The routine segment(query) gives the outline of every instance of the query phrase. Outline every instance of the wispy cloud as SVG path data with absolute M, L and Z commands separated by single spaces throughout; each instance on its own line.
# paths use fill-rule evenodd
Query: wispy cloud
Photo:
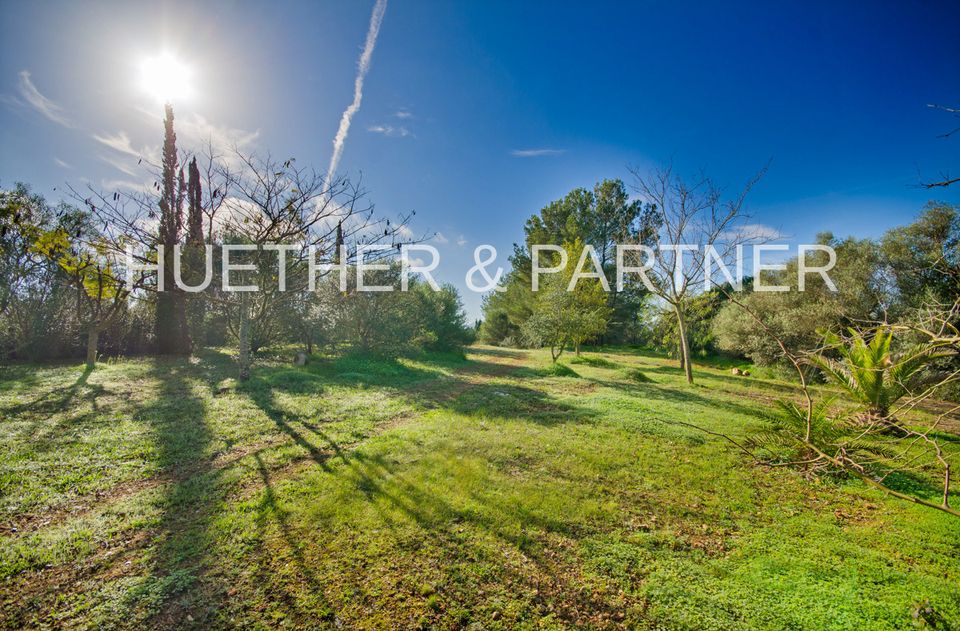
M 391 137 L 412 137 L 413 135 L 406 127 L 402 126 L 396 127 L 389 125 L 373 125 L 367 127 L 367 131 L 380 134 Z
M 762 224 L 756 223 L 745 224 L 733 230 L 727 231 L 720 235 L 722 239 L 736 239 L 749 241 L 766 242 L 781 240 L 789 237 L 776 228 Z
M 456 243 L 457 245 L 462 247 L 463 246 L 467 244 L 468 242 L 463 235 L 460 235 L 457 240 Z
M 337 170 L 352 119 L 360 107 L 362 99 L 363 83 L 366 75 L 369 70 L 374 49 L 387 4 L 387 0 L 377 0 L 372 12 L 364 47 L 359 60 L 357 74 L 355 80 L 353 101 L 343 112 L 337 133 L 333 142 L 333 151 L 327 174 L 327 181 L 332 180 Z
M 111 191 L 119 191 L 121 190 L 135 192 L 146 192 L 151 190 L 152 186 L 152 182 L 148 181 L 141 182 L 119 179 L 103 179 L 100 184 L 104 190 Z
M 250 130 L 215 124 L 195 111 L 177 116 L 175 125 L 179 146 L 191 151 L 205 151 L 210 150 L 230 166 L 237 166 L 240 160 L 237 152 L 245 153 L 251 150 L 260 136 L 260 130 Z M 157 129 L 162 131 L 164 115 L 161 111 L 141 108 L 140 113 Z M 159 164 L 161 153 L 161 146 L 143 147 L 144 158 Z
M 434 235 L 434 241 L 440 244 L 445 244 L 449 243 L 449 239 L 441 233 L 439 232 Z
M 236 159 L 235 150 L 245 151 L 254 145 L 260 134 L 259 130 L 252 131 L 214 124 L 199 114 L 191 113 L 190 115 L 179 117 L 177 121 L 177 130 L 178 138 L 182 140 L 185 146 L 198 150 L 210 145 L 215 153 L 222 155 L 229 165 Z
M 530 157 L 539 157 L 560 155 L 566 152 L 566 149 L 543 148 L 532 148 L 528 149 L 516 149 L 511 151 L 511 155 L 515 157 L 529 158 Z
M 39 92 L 31 78 L 31 73 L 27 70 L 22 70 L 19 74 L 18 88 L 21 96 L 28 105 L 51 121 L 56 123 L 65 127 L 74 127 L 74 125 L 64 113 L 62 107 Z
M 121 131 L 116 134 L 92 134 L 94 140 L 120 153 L 139 158 L 141 154 L 134 149 L 128 135 L 125 132 Z
M 73 166 L 57 157 L 54 157 L 53 160 L 56 165 L 62 168 L 67 169 L 73 169 Z
M 395 111 L 394 116 L 399 119 L 412 119 L 413 115 L 410 111 L 406 110 L 400 110 L 396 112 Z
M 103 161 L 125 174 L 132 176 L 136 176 L 137 175 L 133 167 L 123 156 L 119 157 L 116 157 L 108 155 L 99 155 L 98 157 Z

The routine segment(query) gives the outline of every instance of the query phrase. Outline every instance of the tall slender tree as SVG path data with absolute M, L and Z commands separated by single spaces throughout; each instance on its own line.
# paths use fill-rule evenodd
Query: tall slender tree
M 187 197 L 188 201 L 187 236 L 187 243 L 194 246 L 203 244 L 204 240 L 203 229 L 202 188 L 200 174 L 195 156 L 189 164 L 188 169 Z
M 173 249 L 179 242 L 183 219 L 182 200 L 186 189 L 182 169 L 178 169 L 178 161 L 173 109 L 168 102 L 165 106 L 164 139 L 162 157 L 162 173 L 158 243 L 164 247 L 164 271 L 173 271 Z M 158 290 L 157 295 L 155 328 L 157 351 L 163 354 L 190 354 L 191 345 L 186 316 L 186 306 L 184 294 L 172 283 L 165 282 L 164 290 Z
M 205 276 L 205 256 L 204 219 L 201 178 L 196 156 L 188 163 L 186 196 L 187 216 L 184 255 L 184 267 L 188 285 L 195 286 L 202 282 Z M 187 325 L 192 345 L 202 343 L 206 336 L 205 322 L 207 307 L 205 296 L 201 294 L 188 294 L 186 302 Z

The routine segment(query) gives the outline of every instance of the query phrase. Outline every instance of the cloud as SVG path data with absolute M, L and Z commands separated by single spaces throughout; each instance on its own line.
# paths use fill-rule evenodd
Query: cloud
M 355 80 L 353 101 L 343 113 L 333 144 L 333 151 L 327 173 L 327 181 L 332 180 L 337 170 L 352 119 L 360 107 L 362 99 L 363 83 L 366 75 L 369 70 L 373 53 L 387 3 L 387 0 L 377 0 L 372 12 L 364 47 L 358 63 L 358 70 Z
M 414 135 L 406 128 L 402 126 L 396 127 L 389 125 L 373 125 L 367 127 L 367 131 L 382 134 L 391 137 L 406 137 Z
M 511 151 L 511 155 L 515 157 L 523 157 L 521 158 L 550 156 L 561 155 L 567 151 L 564 149 L 542 148 L 533 148 L 529 149 L 516 149 Z
M 149 192 L 152 188 L 152 182 L 148 181 L 141 182 L 137 182 L 129 180 L 117 179 L 103 179 L 101 182 L 102 189 L 110 191 L 118 191 L 122 190 L 140 193 L 141 192 Z
M 57 157 L 54 157 L 53 160 L 56 165 L 62 168 L 67 169 L 73 169 L 73 166 Z
M 94 140 L 120 153 L 139 158 L 142 154 L 133 148 L 129 137 L 125 132 L 121 131 L 113 135 L 106 134 L 102 135 L 94 134 L 92 136 Z
M 406 110 L 400 110 L 394 113 L 394 117 L 401 119 L 409 119 L 413 118 L 413 114 Z
M 65 115 L 62 108 L 57 104 L 42 94 L 38 90 L 31 80 L 31 73 L 27 70 L 22 70 L 19 74 L 19 78 L 18 87 L 22 98 L 35 110 L 53 122 L 66 127 L 74 127 L 74 125 Z
M 208 147 L 228 165 L 234 167 L 239 163 L 239 158 L 234 150 L 244 151 L 254 144 L 260 134 L 259 130 L 253 131 L 214 124 L 198 113 L 189 113 L 183 116 L 176 117 L 175 126 L 179 148 L 195 152 L 206 151 Z M 93 134 L 92 137 L 98 142 L 121 154 L 142 160 L 154 165 L 159 165 L 161 158 L 161 145 L 146 145 L 137 149 L 125 131 L 120 131 L 114 134 Z M 140 113 L 144 116 L 153 129 L 162 134 L 163 114 L 145 109 L 139 109 Z M 118 164 L 105 157 L 100 157 L 120 169 Z
M 463 246 L 468 243 L 468 242 L 463 235 L 460 235 L 457 240 L 456 243 L 457 245 L 462 247 Z
M 137 175 L 132 165 L 122 158 L 106 155 L 99 155 L 98 157 L 103 161 L 120 171 L 128 175 L 133 176 Z
M 435 241 L 440 244 L 445 244 L 449 243 L 449 239 L 443 235 L 444 234 L 437 232 L 434 237 L 434 241 Z
M 406 225 L 402 225 L 397 228 L 397 234 L 406 239 L 409 239 L 413 237 L 413 230 Z
M 182 141 L 184 146 L 192 147 L 198 149 L 210 142 L 216 152 L 229 154 L 234 148 L 242 150 L 255 142 L 259 136 L 259 130 L 253 131 L 217 125 L 198 114 L 192 113 L 188 115 L 177 118 L 175 123 L 178 139 Z
M 753 241 L 772 241 L 781 240 L 787 237 L 778 229 L 762 224 L 757 223 L 753 224 L 746 224 L 735 230 L 730 231 L 721 235 L 725 238 L 738 237 L 742 239 Z

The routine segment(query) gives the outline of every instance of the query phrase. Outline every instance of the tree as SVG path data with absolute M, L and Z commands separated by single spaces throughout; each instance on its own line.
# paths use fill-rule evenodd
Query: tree
M 143 281 L 143 276 L 129 288 L 118 260 L 111 257 L 108 244 L 94 232 L 88 215 L 74 212 L 65 216 L 57 228 L 39 233 L 33 245 L 35 251 L 55 262 L 61 268 L 70 284 L 76 289 L 78 318 L 83 322 L 87 334 L 86 365 L 92 368 L 97 360 L 99 338 L 126 306 L 128 297 Z
M 341 176 L 329 181 L 314 169 L 297 167 L 294 158 L 280 162 L 268 156 L 245 155 L 237 151 L 234 160 L 239 166 L 234 169 L 222 165 L 221 174 L 232 194 L 224 200 L 223 234 L 230 243 L 249 248 L 230 262 L 251 264 L 254 269 L 234 273 L 230 285 L 255 285 L 258 291 L 230 291 L 221 286 L 218 301 L 227 312 L 239 346 L 239 379 L 249 379 L 256 334 L 262 335 L 280 327 L 279 313 L 310 289 L 309 258 L 313 252 L 319 264 L 337 262 L 346 266 L 357 248 L 346 248 L 347 258 L 340 260 L 338 244 L 353 240 L 365 245 L 388 241 L 399 249 L 401 235 L 406 233 L 407 216 L 392 224 L 388 220 L 374 219 L 372 206 L 366 203 L 364 191 Z M 281 260 L 280 254 L 274 250 L 277 246 L 286 248 Z M 285 288 L 280 283 L 281 269 L 285 278 Z
M 521 330 L 525 340 L 531 345 L 550 347 L 552 361 L 556 363 L 568 344 L 573 345 L 577 356 L 583 343 L 600 335 L 605 331 L 610 315 L 606 292 L 600 279 L 593 278 L 579 279 L 571 286 L 579 258 L 573 258 L 585 250 L 582 241 L 576 240 L 563 246 L 567 254 L 566 265 L 562 272 L 549 276 L 537 294 L 532 315 L 523 325 Z
M 72 293 L 62 281 L 63 272 L 55 262 L 38 252 L 34 246 L 41 234 L 52 229 L 67 210 L 64 206 L 52 207 L 40 195 L 32 193 L 26 185 L 18 184 L 13 190 L 0 190 L 0 356 L 39 359 L 66 355 L 71 347 L 76 329 L 72 309 Z
M 688 313 L 684 320 L 687 324 L 687 336 L 691 354 L 706 355 L 718 351 L 718 346 L 714 325 L 716 317 L 727 302 L 724 292 L 716 289 L 700 293 L 691 298 L 688 304 Z M 681 348 L 677 328 L 677 320 L 673 311 L 654 300 L 650 300 L 643 315 L 646 320 L 646 329 L 644 333 L 644 342 L 649 346 L 663 350 L 675 357 L 681 357 Z M 727 290 L 733 289 L 727 284 Z
M 484 303 L 484 320 L 489 323 L 481 332 L 482 338 L 492 343 L 502 343 L 505 338 L 515 342 L 522 337 L 520 328 L 533 312 L 536 296 L 531 290 L 531 260 L 529 252 L 534 245 L 557 245 L 576 241 L 593 246 L 597 252 L 601 267 L 612 289 L 606 296 L 612 310 L 606 333 L 612 340 L 623 341 L 629 338 L 635 328 L 636 314 L 647 292 L 643 284 L 630 279 L 620 291 L 613 284 L 616 245 L 636 233 L 644 243 L 656 232 L 649 228 L 654 215 L 638 201 L 631 200 L 623 182 L 618 179 L 606 179 L 597 183 L 592 190 L 576 188 L 560 199 L 551 202 L 526 221 L 524 246 L 516 245 L 510 258 L 511 268 L 501 284 L 506 290 L 492 295 Z
M 701 176 L 691 183 L 676 175 L 670 167 L 645 174 L 636 169 L 630 170 L 634 177 L 634 190 L 655 209 L 659 231 L 659 246 L 653 250 L 652 266 L 647 273 L 653 291 L 674 312 L 680 349 L 680 363 L 685 372 L 687 383 L 693 383 L 688 332 L 689 302 L 707 276 L 708 248 L 715 254 L 710 258 L 730 265 L 740 246 L 758 239 L 745 230 L 744 221 L 747 217 L 744 208 L 746 196 L 765 171 L 755 175 L 733 199 L 725 199 L 720 188 L 709 178 Z M 689 253 L 689 263 L 685 264 L 685 253 Z M 694 250 L 684 250 L 688 246 L 695 246 Z
M 960 293 L 960 219 L 956 207 L 948 204 L 930 202 L 915 222 L 905 226 L 891 229 L 883 237 L 880 243 L 880 252 L 883 257 L 886 271 L 893 283 L 899 312 L 905 312 L 931 300 L 950 304 Z
M 187 184 L 187 227 L 182 258 L 185 282 L 190 286 L 197 286 L 203 281 L 205 270 L 205 249 L 203 199 L 203 189 L 196 156 L 189 162 Z M 192 344 L 202 343 L 205 338 L 206 303 L 202 296 L 191 295 L 186 304 L 188 332 Z
M 159 203 L 160 212 L 157 244 L 164 247 L 164 268 L 173 270 L 174 248 L 180 241 L 180 231 L 183 225 L 183 196 L 185 187 L 182 169 L 178 170 L 178 160 L 172 107 L 169 103 L 165 105 L 164 136 L 162 155 L 161 196 Z M 155 327 L 157 350 L 162 354 L 189 354 L 192 348 L 186 314 L 186 299 L 181 290 L 172 283 L 157 290 L 156 319 Z
M 778 365 L 787 369 L 784 356 L 777 340 L 782 340 L 791 348 L 815 348 L 820 345 L 823 331 L 838 332 L 855 323 L 882 318 L 886 306 L 890 301 L 881 255 L 875 243 L 867 239 L 848 238 L 841 240 L 828 233 L 821 233 L 816 240 L 817 244 L 832 247 L 836 254 L 836 263 L 829 273 L 836 289 L 829 287 L 820 275 L 814 274 L 805 279 L 804 291 L 799 291 L 797 257 L 787 261 L 783 271 L 764 270 L 761 281 L 766 285 L 777 285 L 789 287 L 785 292 L 754 292 L 752 283 L 745 286 L 738 299 L 756 313 L 773 335 L 758 327 L 740 306 L 727 302 L 712 321 L 712 332 L 720 349 L 747 357 L 759 365 Z M 806 263 L 811 266 L 825 266 L 828 256 L 825 251 L 806 252 Z

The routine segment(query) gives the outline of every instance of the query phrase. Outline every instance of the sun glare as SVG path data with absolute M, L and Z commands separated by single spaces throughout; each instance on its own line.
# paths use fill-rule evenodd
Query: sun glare
M 173 102 L 190 96 L 190 85 L 191 71 L 189 67 L 171 55 L 164 54 L 159 56 L 145 59 L 141 65 L 141 84 L 144 90 L 154 98 L 161 102 Z

